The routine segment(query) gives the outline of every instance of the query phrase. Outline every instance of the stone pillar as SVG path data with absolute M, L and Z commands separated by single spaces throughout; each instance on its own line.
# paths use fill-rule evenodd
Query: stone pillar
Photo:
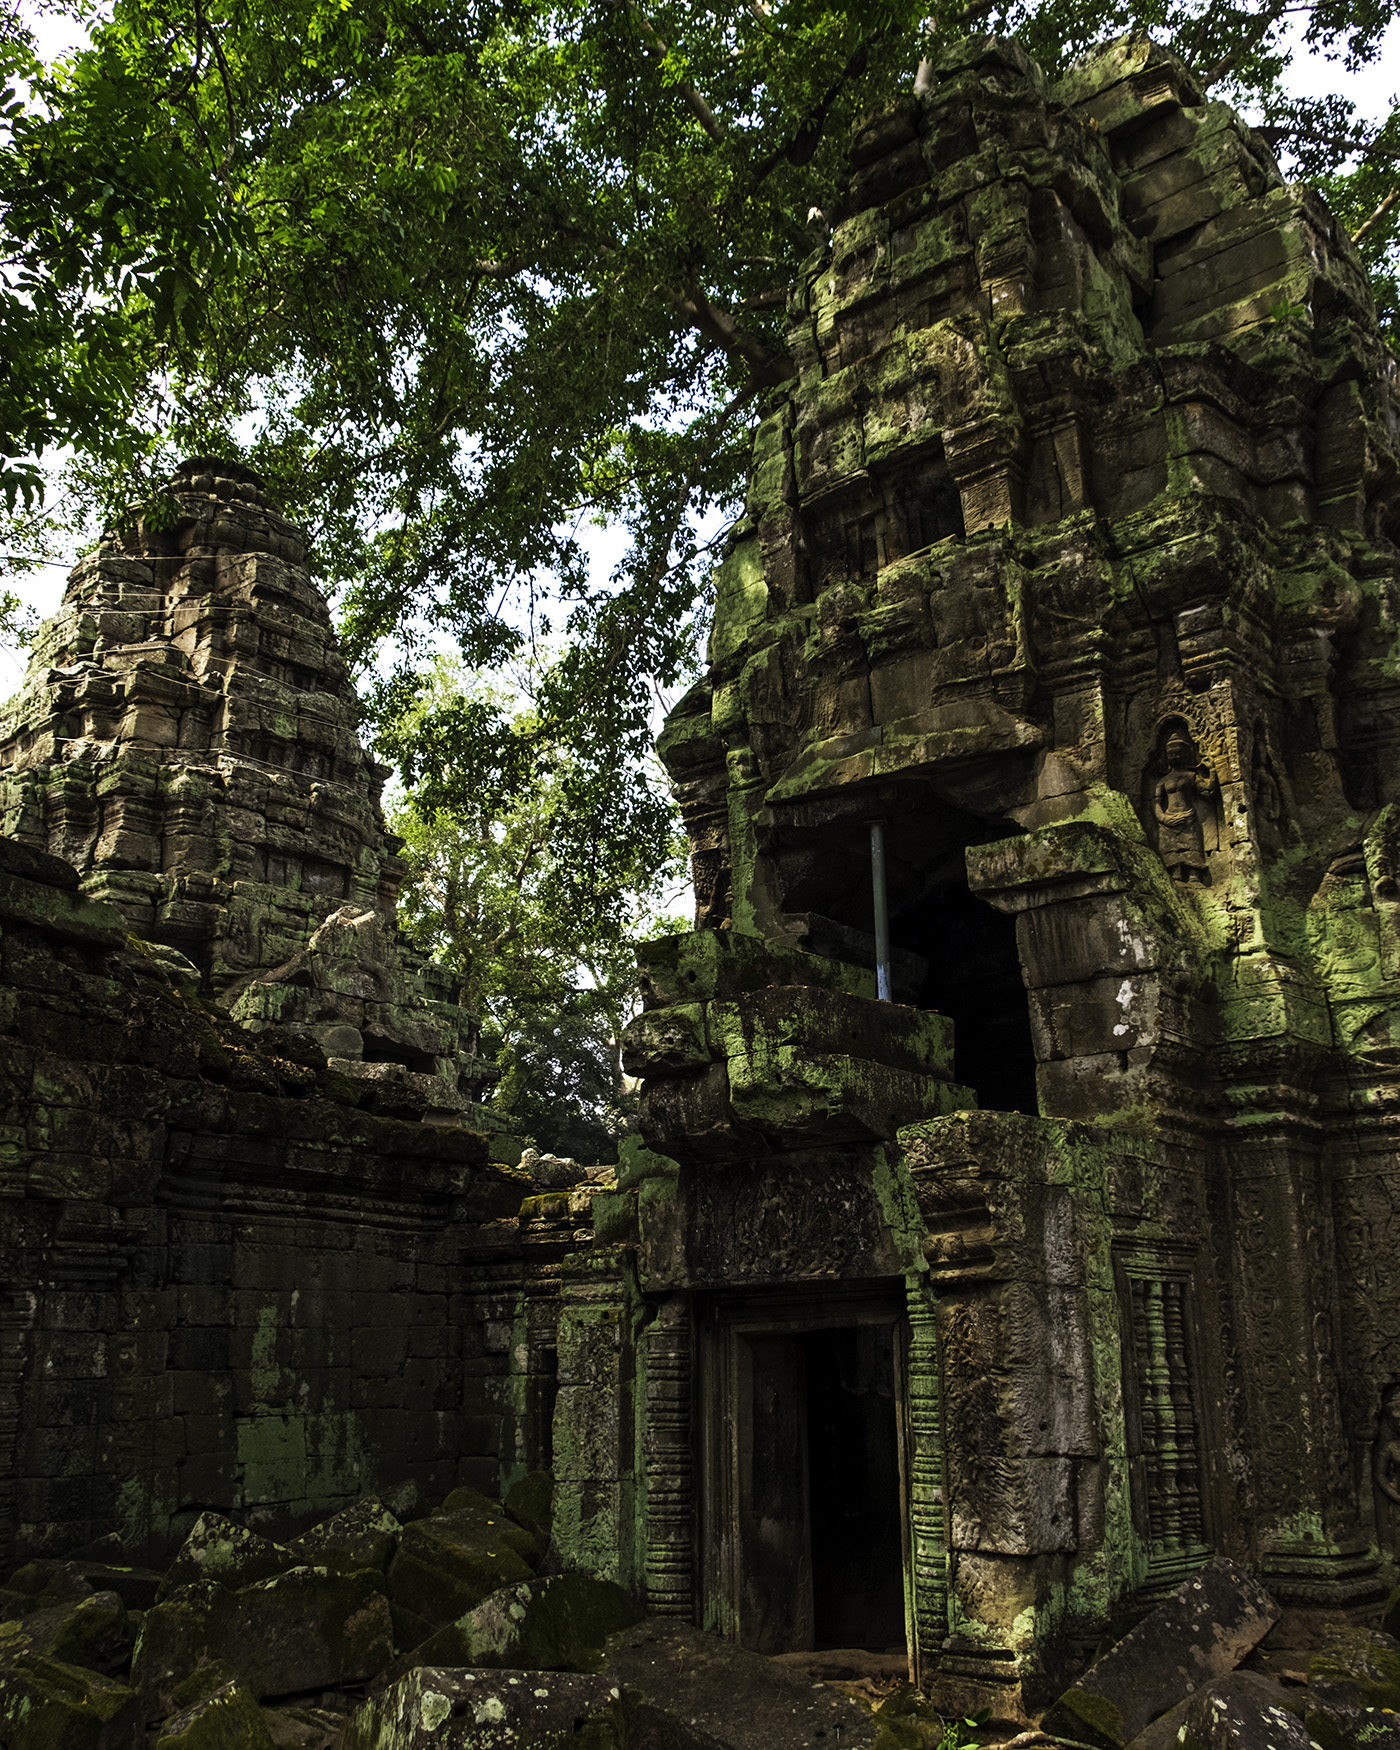
M 908 1128 L 901 1137 L 929 1237 L 924 1243 L 936 1305 L 948 1532 L 947 1636 L 937 1670 L 940 1697 L 947 1707 L 992 1705 L 995 1711 L 1033 1713 L 1059 1681 L 1055 1596 L 1063 1603 L 1071 1562 L 1082 1554 L 1079 1531 L 1086 1487 L 1092 1496 L 1100 1450 L 1094 1405 L 1117 1381 L 1094 1378 L 1085 1255 L 1109 1250 L 1078 1213 L 1093 1162 L 1082 1160 L 1067 1127 L 1011 1114 L 970 1112 Z M 933 1506 L 916 1473 L 916 1512 Z
M 1294 1120 L 1275 1123 L 1264 1134 L 1231 1138 L 1232 1274 L 1237 1285 L 1236 1313 L 1242 1384 L 1250 1432 L 1252 1499 L 1248 1505 L 1259 1576 L 1286 1603 L 1342 1606 L 1380 1595 L 1343 1430 L 1338 1385 L 1336 1266 L 1330 1190 L 1317 1126 Z
M 1083 820 L 969 850 L 967 859 L 972 890 L 999 909 L 1016 914 L 1018 948 L 1029 993 L 1041 1114 L 1088 1119 L 1180 1098 L 1180 1080 L 1199 1080 L 1198 1062 L 1209 1041 L 1183 977 L 1194 948 L 1204 957 L 1209 948 L 1201 922 L 1174 891 L 1158 860 L 1142 843 Z
M 638 1305 L 631 1254 L 624 1247 L 603 1247 L 570 1255 L 561 1273 L 561 1300 L 558 1336 L 558 1389 L 554 1421 L 555 1499 L 554 1537 L 564 1564 L 636 1590 L 640 1567 L 635 1510 L 635 1461 L 634 1382 Z
M 646 1607 L 651 1614 L 693 1619 L 695 1586 L 695 1523 L 692 1378 L 693 1334 L 689 1297 L 677 1294 L 665 1300 L 640 1340 L 641 1397 L 644 1417 L 641 1437 L 645 1494 L 644 1517 L 644 1578 Z
M 909 1277 L 907 1299 L 910 1334 L 906 1387 L 908 1403 L 910 1567 L 912 1590 L 909 1613 L 909 1642 L 916 1680 L 925 1683 L 934 1672 L 948 1629 L 948 1548 L 942 1417 L 942 1380 L 937 1327 L 937 1306 L 924 1276 Z

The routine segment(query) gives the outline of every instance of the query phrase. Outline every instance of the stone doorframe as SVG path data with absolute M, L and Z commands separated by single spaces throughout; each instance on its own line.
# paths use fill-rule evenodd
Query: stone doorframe
M 744 1339 L 873 1325 L 889 1327 L 893 1349 L 901 1503 L 901 1545 L 907 1642 L 914 1668 L 917 1533 L 911 1524 L 916 1472 L 912 1441 L 909 1371 L 911 1333 L 903 1277 L 883 1284 L 810 1283 L 797 1287 L 719 1291 L 705 1297 L 697 1309 L 697 1452 L 699 1464 L 700 1625 L 738 1641 L 741 1635 L 741 1518 L 740 1481 L 744 1440 L 751 1436 L 751 1414 L 741 1400 L 747 1373 L 742 1347 Z

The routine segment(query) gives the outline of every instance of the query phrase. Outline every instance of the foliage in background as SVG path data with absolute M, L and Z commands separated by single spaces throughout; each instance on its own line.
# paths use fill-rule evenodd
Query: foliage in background
M 11 510 L 43 495 L 42 456 L 57 445 L 77 444 L 109 478 L 137 469 L 151 442 L 154 385 L 166 355 L 209 331 L 209 288 L 226 276 L 236 276 L 255 240 L 244 201 L 218 178 L 169 99 L 189 72 L 171 70 L 165 90 L 154 90 L 115 38 L 98 34 L 89 50 L 57 73 L 42 64 L 19 11 L 0 9 L 0 493 Z
M 663 911 L 684 880 L 683 850 L 669 802 L 645 772 L 591 763 L 547 735 L 527 693 L 494 677 L 467 677 L 449 663 L 436 664 L 426 695 L 397 718 L 385 738 L 411 778 L 410 788 L 390 813 L 390 826 L 404 838 L 409 869 L 399 919 L 416 941 L 464 978 L 466 1008 L 479 1019 L 475 1045 L 503 1071 L 493 1102 L 545 1148 L 587 1160 L 614 1158 L 617 1137 L 635 1113 L 635 1094 L 621 1070 L 618 1040 L 639 998 L 633 941 L 663 928 L 685 928 L 689 919 Z M 540 674 L 528 671 L 517 680 L 535 688 Z
M 404 829 L 421 869 L 412 895 L 464 894 L 459 948 L 493 1018 L 501 992 L 556 1019 L 510 1041 L 505 1098 L 545 1099 L 549 1079 L 592 1074 L 620 972 L 565 978 L 569 949 L 544 923 L 622 929 L 607 892 L 645 883 L 670 854 L 671 832 L 642 776 L 656 693 L 690 675 L 707 606 L 705 536 L 740 509 L 749 433 L 765 390 L 793 372 L 783 339 L 786 288 L 833 220 L 852 121 L 913 85 L 920 57 L 967 28 L 1016 34 L 1052 73 L 1110 35 L 1146 29 L 1183 58 L 1213 95 L 1251 106 L 1289 165 L 1320 183 L 1359 241 L 1387 324 L 1400 324 L 1400 112 L 1364 126 L 1344 96 L 1289 100 L 1281 84 L 1290 40 L 1357 66 L 1377 58 L 1388 0 L 937 0 L 718 0 L 509 0 L 118 0 L 84 52 L 45 69 L 13 13 L 0 31 L 0 488 L 13 504 L 36 486 L 36 456 L 73 444 L 68 520 L 148 494 L 185 454 L 219 452 L 262 469 L 311 535 L 320 582 L 338 599 L 352 657 L 397 651 L 398 670 L 370 690 L 371 713 L 410 790 Z M 542 638 L 569 651 L 536 675 L 528 721 L 490 692 L 424 682 L 428 653 L 450 639 L 469 674 L 490 671 Z M 580 532 L 589 519 L 626 525 L 632 545 L 610 581 L 592 580 Z M 520 859 L 543 821 L 552 860 Z
M 89 50 L 40 78 L 43 103 L 13 114 L 0 172 L 6 232 L 47 313 L 6 383 L 58 385 L 47 407 L 0 406 L 0 434 L 11 456 L 62 431 L 84 449 L 87 493 L 121 497 L 188 452 L 235 452 L 267 473 L 314 535 L 324 579 L 343 586 L 344 632 L 361 657 L 395 638 L 409 678 L 436 635 L 455 639 L 469 668 L 499 664 L 535 632 L 568 637 L 576 658 L 551 672 L 538 705 L 564 738 L 586 718 L 622 757 L 638 757 L 647 739 L 649 684 L 674 685 L 693 660 L 708 561 L 698 529 L 738 509 L 749 429 L 761 392 L 793 371 L 783 343 L 784 296 L 799 263 L 826 234 L 852 119 L 913 84 L 920 54 L 963 29 L 1014 30 L 1052 71 L 1114 32 L 1150 28 L 1218 94 L 1260 107 L 1274 136 L 1354 223 L 1393 317 L 1400 179 L 1395 115 L 1378 133 L 1360 127 L 1344 97 L 1290 103 L 1279 85 L 1289 29 L 1352 65 L 1374 58 L 1390 11 L 1384 0 L 1197 0 L 1104 5 L 1083 0 L 866 1 L 738 0 L 697 8 L 681 0 L 511 0 L 119 0 Z M 627 524 L 633 546 L 609 585 L 591 584 L 577 530 L 589 516 Z

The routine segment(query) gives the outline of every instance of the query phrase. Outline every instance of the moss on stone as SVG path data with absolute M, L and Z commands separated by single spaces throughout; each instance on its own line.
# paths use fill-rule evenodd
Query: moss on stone
M 537 1538 L 496 1509 L 495 1513 L 468 1511 L 444 1514 L 406 1526 L 386 1580 L 392 1602 L 439 1626 L 455 1621 L 500 1587 L 529 1578 L 541 1552 Z
M 153 1750 L 273 1750 L 273 1740 L 262 1712 L 250 1691 L 238 1682 L 230 1682 L 173 1716 L 161 1726 L 155 1739 Z
M 506 1511 L 546 1546 L 549 1540 L 552 1527 L 554 1484 L 551 1472 L 536 1469 L 516 1481 L 506 1493 L 503 1503 Z
M 128 1750 L 139 1729 L 139 1709 L 135 1691 L 125 1684 L 81 1668 L 35 1654 L 22 1655 L 0 1663 L 0 1740 L 8 1750 Z

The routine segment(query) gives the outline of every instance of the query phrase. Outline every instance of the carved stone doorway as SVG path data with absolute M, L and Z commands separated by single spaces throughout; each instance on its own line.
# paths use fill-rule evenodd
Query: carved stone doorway
M 704 1496 L 707 1560 L 706 1619 L 748 1648 L 770 1654 L 836 1646 L 886 1651 L 906 1647 L 908 1536 L 904 1371 L 907 1336 L 896 1302 L 852 1297 L 837 1290 L 829 1299 L 759 1294 L 716 1305 L 705 1329 L 705 1412 L 707 1456 Z

